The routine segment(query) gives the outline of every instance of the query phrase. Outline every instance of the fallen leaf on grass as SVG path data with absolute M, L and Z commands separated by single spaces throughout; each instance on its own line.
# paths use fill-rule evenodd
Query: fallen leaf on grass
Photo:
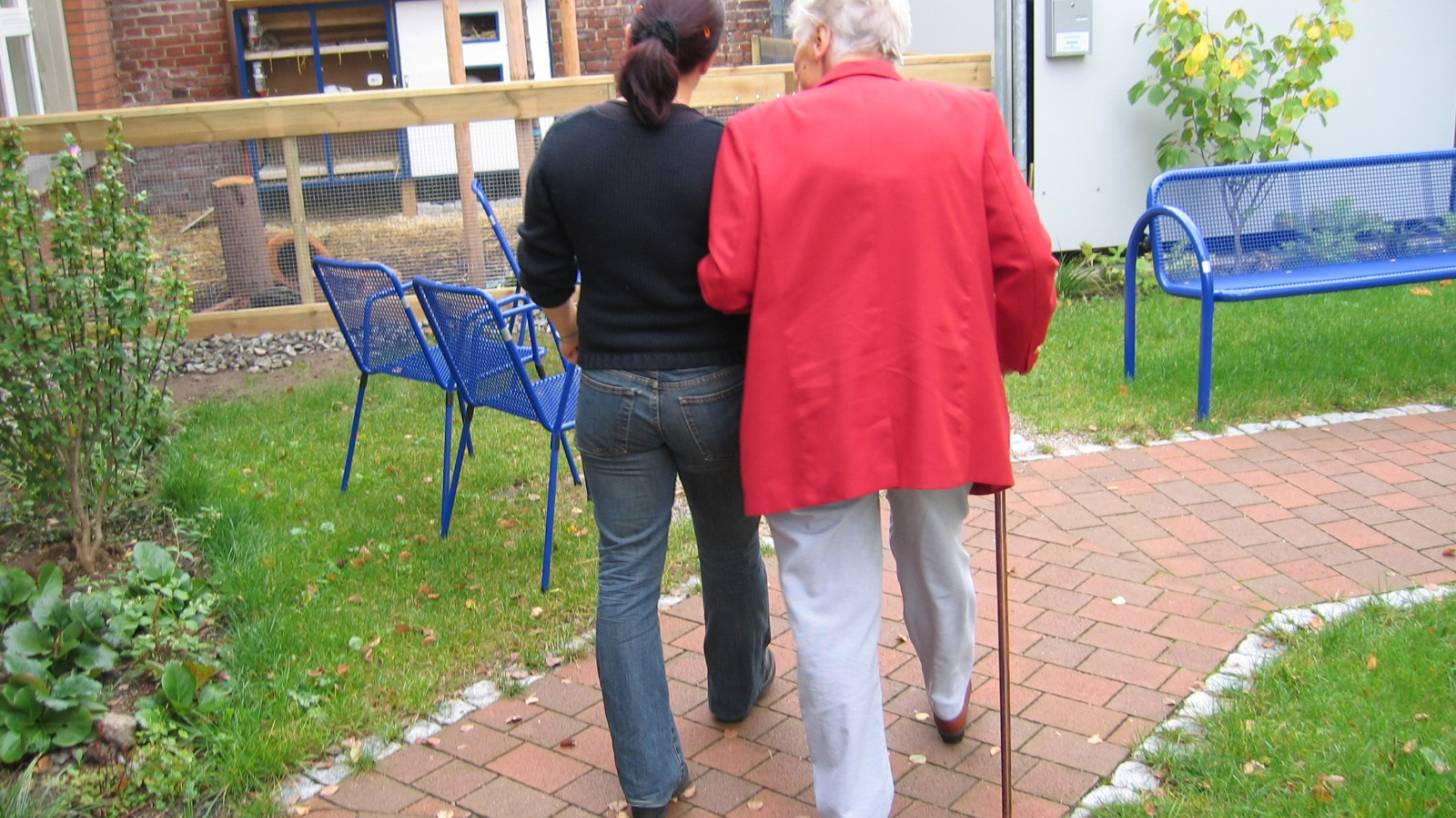
M 408 550 L 402 550 L 397 557 L 398 561 L 404 562 L 410 560 L 412 557 L 412 553 Z
M 1256 774 L 1266 769 L 1266 765 L 1256 760 L 1249 760 L 1243 766 L 1243 772 L 1248 775 Z
M 518 527 L 520 524 L 519 520 L 512 518 L 501 518 L 497 520 L 498 528 L 507 530 Z
M 1319 782 L 1327 785 L 1331 788 L 1335 788 L 1345 783 L 1346 779 L 1342 775 L 1328 774 L 1321 774 L 1318 778 Z
M 1417 713 L 1414 715 L 1414 719 L 1419 722 L 1423 722 L 1431 720 L 1431 715 L 1424 713 Z
M 1145 801 L 1143 807 L 1145 814 L 1149 816 L 1157 816 L 1157 808 L 1154 802 L 1150 801 Z
M 438 639 L 436 632 L 432 629 L 424 627 L 422 643 L 427 646 L 433 645 L 437 643 Z
M 535 493 L 531 493 L 527 495 L 529 501 L 535 502 L 541 500 L 541 495 Z
M 908 756 L 908 761 L 913 765 L 923 765 L 927 763 L 927 757 L 923 754 L 912 754 Z
M 1402 750 L 1405 754 L 1409 754 L 1413 753 L 1418 745 L 1417 740 L 1413 739 L 1407 742 L 1403 745 Z
M 1421 747 L 1421 756 L 1426 760 L 1436 774 L 1443 775 L 1450 771 L 1450 767 L 1446 760 L 1433 749 L 1428 747 Z
M 530 615 L 533 618 L 538 618 L 544 613 L 544 609 L 539 606 L 531 608 Z
M 351 604 L 362 604 L 364 601 L 364 597 L 360 594 L 354 594 L 347 598 L 346 601 Z
M 402 623 L 397 623 L 394 627 L 395 633 L 398 635 L 403 635 L 410 632 L 411 628 L 408 624 Z
M 335 672 L 337 676 L 341 677 L 347 675 L 350 669 L 349 665 L 341 663 L 336 666 Z
M 428 582 L 422 582 L 418 589 L 418 593 L 430 600 L 436 600 L 440 598 L 440 594 L 434 591 Z
M 1365 663 L 1367 670 L 1375 670 L 1378 666 L 1378 659 L 1374 654 L 1367 656 Z
M 405 499 L 403 495 L 397 494 L 394 498 L 397 504 L 401 505 L 405 505 Z
M 1410 290 L 1412 295 L 1427 297 L 1432 296 L 1432 291 L 1426 287 L 1415 287 Z
M 476 610 L 478 607 L 478 603 L 473 599 L 466 599 L 464 605 L 467 610 Z

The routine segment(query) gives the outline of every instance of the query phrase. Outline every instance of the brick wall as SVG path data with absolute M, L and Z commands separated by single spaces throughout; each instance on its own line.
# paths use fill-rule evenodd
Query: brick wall
M 63 7 L 78 108 L 82 110 L 117 107 L 122 103 L 111 37 L 111 24 L 105 0 L 64 0 Z
M 235 98 L 237 94 L 237 82 L 229 45 L 225 3 L 215 0 L 113 0 L 109 3 L 118 77 L 123 104 L 142 105 Z
M 624 29 L 633 12 L 634 0 L 576 0 L 578 37 L 582 74 L 611 73 L 624 43 Z M 771 0 L 725 0 L 725 30 L 720 44 L 719 65 L 744 65 L 751 63 L 751 38 L 754 33 L 768 35 L 771 30 Z M 559 2 L 548 0 L 548 8 L 551 21 L 551 48 L 553 56 L 553 76 L 561 76 L 563 72 Z

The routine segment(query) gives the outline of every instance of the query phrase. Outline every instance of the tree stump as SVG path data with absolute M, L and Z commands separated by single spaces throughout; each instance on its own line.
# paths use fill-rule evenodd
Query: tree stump
M 214 180 L 211 193 L 222 249 L 228 297 L 246 303 L 273 284 L 268 257 L 259 203 L 254 181 L 251 176 L 233 176 Z

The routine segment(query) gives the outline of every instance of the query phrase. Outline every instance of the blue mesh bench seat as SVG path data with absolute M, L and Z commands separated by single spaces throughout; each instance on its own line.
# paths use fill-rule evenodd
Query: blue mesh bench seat
M 1335 160 L 1268 163 L 1173 171 L 1159 176 L 1150 187 L 1146 208 L 1130 235 L 1126 266 L 1124 370 L 1129 379 L 1136 375 L 1136 248 L 1147 235 L 1157 283 L 1168 294 L 1202 301 L 1197 412 L 1200 421 L 1210 416 L 1214 304 L 1456 279 L 1456 149 L 1431 152 Z

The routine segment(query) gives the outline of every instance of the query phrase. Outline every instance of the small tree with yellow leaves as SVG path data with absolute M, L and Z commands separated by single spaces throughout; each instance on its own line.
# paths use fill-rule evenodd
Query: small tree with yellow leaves
M 1187 164 L 1194 156 L 1205 165 L 1223 165 L 1287 159 L 1296 147 L 1309 148 L 1299 131 L 1311 115 L 1324 122 L 1326 113 L 1339 103 L 1338 93 L 1322 84 L 1324 67 L 1339 53 L 1337 44 L 1354 36 L 1354 24 L 1347 19 L 1344 0 L 1320 0 L 1317 11 L 1297 17 L 1286 32 L 1272 37 L 1242 9 L 1230 13 L 1221 31 L 1210 28 L 1205 21 L 1207 14 L 1191 8 L 1187 0 L 1151 0 L 1148 21 L 1137 28 L 1135 40 L 1145 36 L 1156 42 L 1149 60 L 1154 76 L 1129 88 L 1128 99 L 1134 106 L 1142 99 L 1163 108 L 1177 128 L 1159 141 L 1156 160 L 1163 171 Z M 1262 201 L 1269 176 L 1227 181 L 1224 199 L 1233 222 L 1236 255 L 1242 255 L 1242 224 Z
M 1135 37 L 1155 39 L 1155 48 L 1148 61 L 1154 70 L 1153 78 L 1136 83 L 1127 93 L 1134 105 L 1145 96 L 1152 105 L 1161 106 L 1178 127 L 1159 142 L 1157 160 L 1163 170 L 1186 164 L 1194 155 L 1207 166 L 1287 159 L 1295 147 L 1309 147 L 1298 131 L 1310 115 L 1321 118 L 1340 101 L 1335 91 L 1322 85 L 1323 69 L 1338 53 L 1338 42 L 1352 38 L 1355 26 L 1346 17 L 1344 0 L 1319 0 L 1318 11 L 1295 18 L 1287 32 L 1268 38 L 1263 27 L 1251 21 L 1246 11 L 1237 9 L 1226 20 L 1223 31 L 1213 30 L 1205 22 L 1206 13 L 1192 9 L 1186 0 L 1154 0 L 1150 4 L 1150 21 L 1138 27 Z

